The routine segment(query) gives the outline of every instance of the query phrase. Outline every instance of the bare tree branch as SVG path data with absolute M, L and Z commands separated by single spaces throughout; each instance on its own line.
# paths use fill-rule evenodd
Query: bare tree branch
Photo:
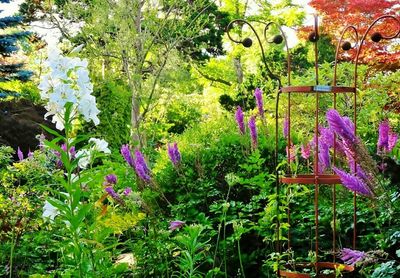
M 191 65 L 200 75 L 206 79 L 211 81 L 213 82 L 217 82 L 231 87 L 232 83 L 223 79 L 216 77 L 211 76 L 203 72 L 193 63 L 191 63 Z

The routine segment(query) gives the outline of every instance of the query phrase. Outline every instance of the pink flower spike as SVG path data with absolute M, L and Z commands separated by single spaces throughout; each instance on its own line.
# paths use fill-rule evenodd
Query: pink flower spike
M 388 149 L 387 147 L 388 152 L 391 152 L 396 145 L 398 141 L 398 134 L 391 132 L 390 134 L 389 132 L 388 141 Z
M 21 161 L 25 158 L 24 157 L 23 153 L 20 149 L 20 147 L 18 147 L 17 151 L 17 155 L 20 162 Z
M 178 220 L 174 220 L 176 221 L 171 221 L 170 223 L 169 230 L 172 231 L 173 231 L 182 227 L 184 227 L 182 226 L 186 223 L 185 222 Z
M 305 160 L 309 159 L 310 155 L 311 147 L 310 143 L 305 144 L 307 145 L 301 145 L 301 154 L 302 158 L 307 159 Z
M 295 161 L 296 155 L 296 148 L 292 143 L 291 146 L 286 146 L 286 154 L 289 162 L 291 163 Z

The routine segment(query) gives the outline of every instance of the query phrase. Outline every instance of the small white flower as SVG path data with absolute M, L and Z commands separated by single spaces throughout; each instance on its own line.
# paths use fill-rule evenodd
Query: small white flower
M 54 221 L 54 218 L 59 215 L 59 212 L 57 208 L 52 205 L 46 200 L 44 205 L 43 207 L 43 211 L 42 218 L 48 218 L 53 221 Z
M 79 150 L 76 154 L 76 156 L 79 160 L 78 165 L 81 169 L 86 169 L 91 162 L 92 162 L 94 158 L 94 154 L 97 152 L 102 152 L 106 154 L 110 154 L 111 152 L 109 148 L 108 147 L 108 142 L 102 139 L 94 138 L 90 138 L 88 143 L 93 143 L 93 145 L 89 148 L 91 149 L 83 149 Z
M 110 154 L 111 152 L 109 148 L 108 147 L 108 142 L 104 141 L 106 140 L 94 138 L 90 138 L 89 141 L 90 143 L 94 143 L 93 150 L 99 152 L 103 152 L 107 154 Z
M 79 159 L 78 164 L 78 166 L 82 169 L 86 169 L 89 164 L 90 164 L 91 160 L 91 151 L 87 149 L 81 149 L 76 153 L 76 157 Z

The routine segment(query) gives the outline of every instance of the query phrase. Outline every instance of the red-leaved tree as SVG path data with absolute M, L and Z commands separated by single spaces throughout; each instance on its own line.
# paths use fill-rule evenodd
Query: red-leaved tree
M 357 28 L 360 40 L 369 26 L 378 17 L 384 15 L 392 15 L 400 19 L 400 5 L 399 0 L 311 0 L 309 5 L 315 8 L 320 17 L 321 32 L 331 37 L 334 44 L 336 44 L 343 29 L 348 25 L 352 25 Z M 382 40 L 378 42 L 373 42 L 370 36 L 379 31 L 384 36 L 391 36 L 397 33 L 400 27 L 395 20 L 388 18 L 388 19 L 380 21 L 369 32 L 364 44 L 362 53 L 360 57 L 360 62 L 365 63 L 372 64 L 381 69 L 390 70 L 394 70 L 400 68 L 400 46 L 399 39 L 390 41 Z M 346 38 L 354 44 L 354 35 L 350 33 Z M 356 49 L 349 50 L 350 57 L 354 57 Z M 349 56 L 340 55 L 340 59 L 349 59 Z

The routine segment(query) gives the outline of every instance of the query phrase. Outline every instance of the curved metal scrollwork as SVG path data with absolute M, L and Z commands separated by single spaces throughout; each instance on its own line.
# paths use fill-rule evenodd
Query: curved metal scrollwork
M 233 38 L 230 32 L 235 24 L 239 25 L 243 25 L 245 24 L 249 26 L 256 38 L 258 43 L 261 50 L 262 60 L 268 75 L 272 79 L 278 81 L 278 87 L 281 88 L 282 84 L 280 78 L 272 72 L 268 65 L 266 58 L 264 49 L 263 44 L 259 35 L 253 25 L 249 22 L 245 20 L 241 19 L 235 19 L 228 24 L 227 29 L 227 34 L 229 39 L 234 42 L 238 44 L 242 44 L 243 46 L 247 48 L 251 47 L 253 43 L 252 39 L 247 37 L 243 39 L 237 39 Z M 265 25 L 264 31 L 263 33 L 265 41 L 271 43 L 279 44 L 285 42 L 286 49 L 287 53 L 288 67 L 288 82 L 290 85 L 290 57 L 288 45 L 286 36 L 282 29 L 280 25 L 274 22 L 267 23 L 259 21 L 254 21 Z M 267 40 L 266 35 L 268 28 L 273 24 L 277 26 L 281 34 L 277 35 L 270 41 Z
M 349 25 L 342 31 L 341 35 L 337 44 L 335 57 L 334 66 L 334 70 L 333 85 L 336 86 L 337 80 L 337 70 L 338 58 L 340 50 L 340 48 L 344 51 L 348 51 L 357 47 L 359 39 L 358 32 L 355 26 L 351 25 Z M 354 40 L 355 44 L 353 45 L 347 40 L 343 42 L 343 41 L 345 34 L 349 32 L 349 31 L 353 31 L 355 36 Z M 353 85 L 356 86 L 356 84 Z
M 364 43 L 367 36 L 372 29 L 378 22 L 383 20 L 390 19 L 394 20 L 397 24 L 397 32 L 396 30 L 393 34 L 387 35 L 383 34 L 379 32 L 376 32 L 371 35 L 371 40 L 375 42 L 378 42 L 382 40 L 386 40 L 393 39 L 399 36 L 400 32 L 400 20 L 396 17 L 392 15 L 383 15 L 372 22 L 370 26 L 368 27 L 361 40 L 358 48 L 355 60 L 355 70 L 354 83 L 357 84 L 357 80 L 358 76 L 357 72 L 360 54 Z

